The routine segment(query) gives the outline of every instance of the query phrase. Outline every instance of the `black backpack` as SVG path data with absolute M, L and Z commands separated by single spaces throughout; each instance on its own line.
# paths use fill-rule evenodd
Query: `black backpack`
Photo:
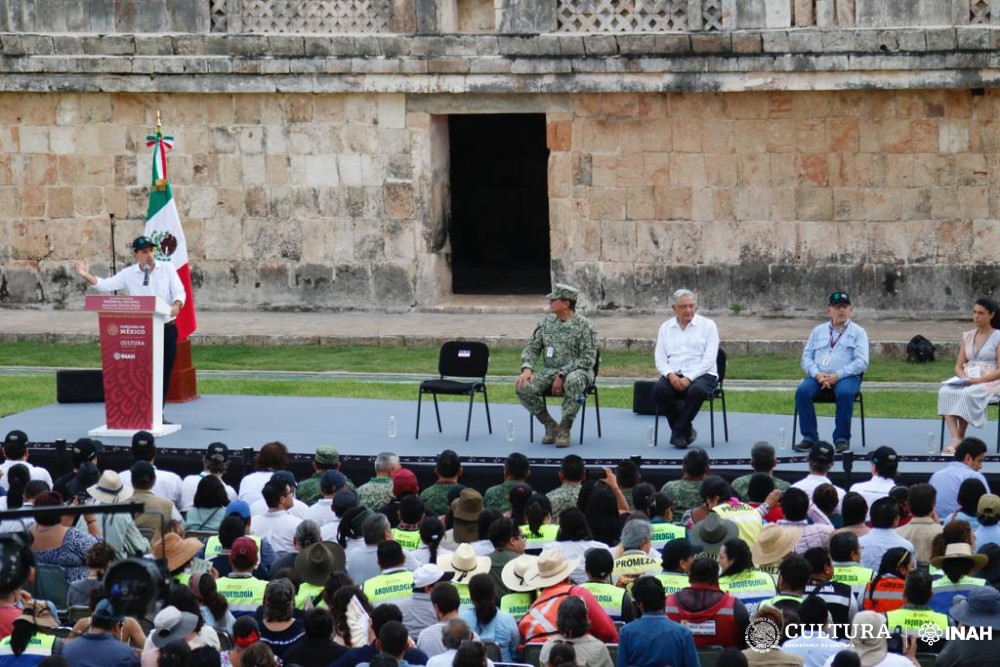
M 935 361 L 935 352 L 936 348 L 934 344 L 922 335 L 915 335 L 909 342 L 906 347 L 907 357 L 907 361 L 913 363 L 927 363 Z

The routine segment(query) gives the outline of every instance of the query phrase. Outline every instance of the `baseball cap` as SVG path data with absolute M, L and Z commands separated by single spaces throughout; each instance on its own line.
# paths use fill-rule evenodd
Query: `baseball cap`
M 213 442 L 206 447 L 205 460 L 208 460 L 221 463 L 229 459 L 229 449 L 224 443 L 218 442 Z
M 419 493 L 419 485 L 415 474 L 410 469 L 401 468 L 392 474 L 392 483 L 393 495 L 397 498 L 406 493 Z
M 105 599 L 98 602 L 93 615 L 94 620 L 102 621 L 105 623 L 116 623 L 124 621 L 123 615 L 116 610 L 111 600 Z
M 437 564 L 430 563 L 419 566 L 413 573 L 413 589 L 421 589 L 434 584 L 440 581 L 449 581 L 454 577 L 454 572 L 444 572 Z
M 982 517 L 994 518 L 1000 515 L 1000 496 L 993 494 L 985 494 L 979 498 L 977 509 L 977 516 Z
M 3 443 L 3 449 L 6 457 L 12 459 L 20 459 L 25 455 L 28 442 L 28 438 L 25 432 L 18 430 L 11 430 L 5 437 Z
M 232 562 L 239 558 L 245 559 L 250 561 L 256 563 L 259 555 L 259 551 L 256 543 L 249 537 L 243 536 L 234 540 L 231 546 L 229 560 Z
M 851 301 L 849 293 L 841 291 L 836 291 L 830 294 L 829 301 L 829 305 L 831 306 L 843 303 L 850 305 Z
M 248 503 L 242 500 L 236 500 L 229 503 L 226 508 L 225 512 L 226 516 L 237 515 L 246 520 L 250 519 L 252 514 Z
M 133 454 L 144 453 L 150 453 L 155 452 L 155 440 L 153 435 L 146 431 L 139 431 L 133 434 L 131 448 Z
M 898 461 L 898 456 L 895 450 L 888 446 L 881 446 L 872 452 L 870 460 L 872 463 L 879 464 Z
M 346 487 L 347 483 L 347 477 L 342 473 L 335 470 L 326 470 L 320 479 L 320 489 L 328 493 L 338 491 Z
M 819 441 L 812 445 L 808 458 L 808 460 L 821 464 L 832 465 L 834 460 L 835 452 L 834 448 L 830 443 Z
M 147 247 L 156 247 L 156 245 L 149 237 L 145 236 L 139 236 L 132 241 L 132 246 L 133 252 L 141 250 Z
M 703 551 L 703 547 L 699 545 L 695 545 L 685 538 L 679 538 L 668 541 L 661 549 L 662 561 L 664 569 L 674 570 L 679 562 Z
M 283 481 L 290 485 L 293 489 L 297 488 L 297 482 L 293 474 L 287 470 L 279 470 L 272 474 L 271 480 L 278 480 Z
M 339 464 L 339 452 L 334 448 L 330 446 L 321 446 L 316 449 L 314 459 L 317 464 L 329 466 L 335 466 Z
M 101 452 L 103 447 L 100 442 L 89 438 L 81 438 L 74 442 L 71 448 L 71 456 L 74 462 L 77 466 L 81 463 L 93 460 L 97 454 Z

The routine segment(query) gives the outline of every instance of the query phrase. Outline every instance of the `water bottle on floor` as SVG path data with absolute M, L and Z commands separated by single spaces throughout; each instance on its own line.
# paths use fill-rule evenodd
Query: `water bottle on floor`
M 784 428 L 780 428 L 778 435 L 778 449 L 783 451 L 787 449 L 786 433 Z
M 934 433 L 932 432 L 928 432 L 927 439 L 927 454 L 932 455 L 937 454 L 938 450 L 937 445 L 935 442 Z
M 390 416 L 388 421 L 387 430 L 388 437 L 393 438 L 397 437 L 397 424 L 395 416 Z
M 515 429 L 514 424 L 512 420 L 508 420 L 506 427 L 506 440 L 509 442 L 513 442 L 515 439 Z

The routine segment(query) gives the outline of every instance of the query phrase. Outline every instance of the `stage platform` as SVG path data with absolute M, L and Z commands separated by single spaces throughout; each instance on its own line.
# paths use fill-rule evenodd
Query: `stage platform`
M 517 404 L 490 404 L 494 432 L 489 435 L 481 397 L 474 404 L 470 441 L 464 439 L 467 402 L 441 402 L 442 434 L 437 431 L 432 402 L 424 401 L 420 439 L 415 439 L 416 402 L 337 398 L 207 395 L 189 403 L 168 405 L 166 412 L 170 420 L 182 426 L 180 431 L 157 439 L 159 465 L 185 474 L 200 470 L 200 453 L 209 442 L 223 441 L 235 452 L 231 475 L 237 482 L 244 466 L 240 451 L 278 439 L 295 455 L 294 469 L 300 478 L 307 476 L 314 447 L 326 443 L 339 449 L 345 470 L 357 483 L 372 475 L 371 460 L 380 451 L 394 451 L 429 484 L 435 455 L 443 449 L 453 449 L 463 457 L 467 484 L 481 478 L 492 484 L 499 481 L 498 467 L 511 451 L 523 452 L 532 460 L 539 489 L 552 488 L 557 462 L 567 454 L 579 454 L 589 466 L 617 464 L 621 459 L 640 457 L 645 480 L 661 483 L 679 476 L 684 451 L 671 447 L 665 420 L 660 423 L 660 446 L 652 447 L 647 438 L 654 417 L 634 414 L 626 409 L 601 408 L 602 437 L 598 438 L 595 409 L 591 401 L 587 408 L 584 442 L 579 444 L 579 418 L 574 428 L 571 448 L 560 449 L 538 443 L 541 429 L 536 426 L 534 443 L 529 442 L 527 413 Z M 776 474 L 792 480 L 806 472 L 805 455 L 792 451 L 792 417 L 729 412 L 729 442 L 724 441 L 722 415 L 716 410 L 716 447 L 711 448 L 708 404 L 694 423 L 699 435 L 696 445 L 709 450 L 714 469 L 728 478 L 747 471 L 752 444 L 763 439 L 775 445 L 783 428 L 788 448 L 777 452 L 781 462 Z M 867 449 L 862 448 L 860 422 L 856 411 L 853 428 L 854 480 L 868 477 L 871 467 L 862 459 L 879 445 L 892 445 L 901 456 L 901 481 L 921 481 L 948 461 L 928 452 L 928 437 L 938 444 L 939 420 L 866 419 Z M 21 428 L 37 446 L 31 457 L 57 472 L 67 464 L 57 455 L 54 444 L 60 438 L 71 443 L 105 421 L 103 403 L 53 404 L 0 419 L 0 433 Z M 983 430 L 970 430 L 970 434 L 984 439 L 991 449 L 983 471 L 989 478 L 1000 471 L 1000 458 L 996 454 L 996 424 L 990 421 Z M 128 438 L 101 439 L 111 448 L 103 465 L 115 468 L 128 466 Z M 820 437 L 831 437 L 833 419 L 820 417 Z M 847 483 L 840 456 L 832 474 L 838 483 Z M 396 418 L 397 437 L 388 437 L 389 417 Z M 508 423 L 513 424 L 513 440 L 508 440 Z

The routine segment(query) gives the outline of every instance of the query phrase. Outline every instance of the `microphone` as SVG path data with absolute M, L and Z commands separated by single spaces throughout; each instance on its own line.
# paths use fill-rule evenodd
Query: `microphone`
M 144 266 L 143 268 L 144 278 L 143 282 L 143 286 L 148 286 L 149 284 L 149 271 L 148 267 Z

